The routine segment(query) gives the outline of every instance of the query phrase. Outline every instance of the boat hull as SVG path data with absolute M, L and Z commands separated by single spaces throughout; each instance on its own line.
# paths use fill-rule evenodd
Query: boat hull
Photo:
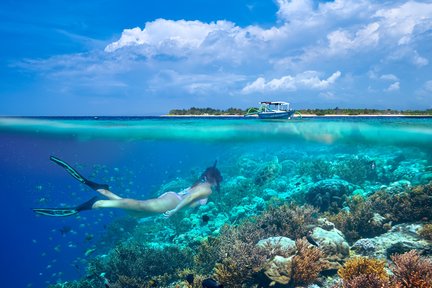
M 258 117 L 261 119 L 287 119 L 291 117 L 295 112 L 294 110 L 290 111 L 283 111 L 273 112 L 275 111 L 267 112 L 262 112 L 258 113 Z

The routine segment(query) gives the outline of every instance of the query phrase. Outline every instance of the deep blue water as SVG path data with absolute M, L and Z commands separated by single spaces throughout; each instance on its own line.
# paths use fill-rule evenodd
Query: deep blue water
M 121 211 L 108 210 L 84 212 L 78 217 L 54 218 L 34 216 L 31 207 L 73 206 L 95 196 L 94 192 L 79 183 L 58 166 L 48 160 L 53 155 L 64 159 L 90 178 L 108 183 L 117 194 L 144 199 L 155 193 L 162 184 L 177 177 L 186 177 L 195 171 L 205 168 L 218 159 L 221 167 L 229 167 L 238 155 L 257 153 L 259 157 L 288 147 L 299 151 L 314 150 L 317 154 L 334 153 L 336 149 L 355 154 L 360 149 L 417 149 L 427 155 L 425 161 L 432 161 L 432 119 L 416 118 L 317 118 L 289 121 L 264 122 L 255 119 L 131 118 L 0 118 L 0 187 L 3 198 L 1 207 L 2 233 L 0 238 L 2 287 L 43 287 L 60 280 L 76 279 L 84 275 L 85 263 L 85 251 L 96 246 L 109 223 L 125 214 Z M 64 229 L 71 230 L 61 235 Z

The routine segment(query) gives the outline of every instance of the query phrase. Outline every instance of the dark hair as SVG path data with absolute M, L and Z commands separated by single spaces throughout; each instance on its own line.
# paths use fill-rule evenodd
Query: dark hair
M 193 187 L 204 181 L 216 186 L 217 191 L 220 191 L 220 183 L 223 179 L 223 178 L 219 170 L 216 168 L 217 160 L 216 160 L 213 166 L 209 167 L 203 172 L 199 178 L 192 186 Z

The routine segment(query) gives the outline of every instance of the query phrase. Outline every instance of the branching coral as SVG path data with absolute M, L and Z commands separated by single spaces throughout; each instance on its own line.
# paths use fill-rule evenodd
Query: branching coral
M 348 281 L 346 281 L 337 285 L 333 286 L 333 288 L 373 288 L 400 288 L 398 287 L 391 287 L 388 282 L 387 280 L 382 279 L 376 275 L 374 274 L 364 274 L 357 276 Z
M 275 235 L 289 237 L 294 239 L 302 237 L 306 235 L 312 225 L 317 222 L 316 216 L 317 210 L 309 206 L 301 207 L 293 205 L 283 205 L 278 207 L 272 207 L 261 215 L 243 222 L 238 226 L 226 226 L 222 229 L 220 238 L 218 242 L 219 260 L 215 270 L 215 278 L 221 283 L 230 287 L 237 287 L 231 285 L 238 285 L 253 282 L 257 272 L 261 270 L 268 261 L 278 254 L 282 254 L 276 249 L 264 249 L 256 245 L 258 241 Z M 313 254 L 308 254 L 311 250 L 299 242 L 303 250 L 303 258 L 312 259 Z M 299 267 L 308 267 L 309 263 L 303 263 L 302 259 L 298 259 Z M 299 270 L 299 282 L 302 278 L 303 272 Z M 304 279 L 314 278 L 310 275 L 305 275 Z M 314 270 L 309 269 L 309 272 Z
M 245 225 L 240 228 L 234 227 L 224 227 L 221 237 L 221 241 L 219 247 L 220 259 L 224 259 L 221 262 L 216 264 L 215 271 L 215 278 L 221 283 L 229 287 L 241 287 L 237 285 L 245 284 L 253 281 L 253 277 L 273 255 L 267 254 L 264 249 L 256 245 L 257 241 L 261 238 L 261 231 L 258 229 L 252 229 L 253 225 Z
M 197 252 L 194 257 L 194 270 L 199 273 L 206 274 L 210 274 L 216 263 L 221 260 L 220 250 L 221 242 L 219 238 L 210 237 L 200 243 L 202 244 L 197 248 Z
M 344 285 L 347 283 L 351 283 L 355 278 L 364 275 L 375 275 L 376 277 L 385 281 L 388 281 L 389 277 L 385 269 L 385 262 L 380 260 L 363 257 L 357 257 L 348 260 L 343 267 L 338 270 L 338 275 L 342 278 Z
M 357 195 L 346 201 L 349 208 L 349 212 L 344 210 L 340 211 L 335 215 L 328 214 L 326 217 L 335 224 L 337 228 L 343 232 L 348 241 L 354 241 L 362 237 L 374 237 L 386 231 L 385 228 L 384 223 L 375 223 L 373 220 L 375 216 L 374 210 L 372 208 L 372 202 Z
M 305 238 L 296 241 L 297 253 L 293 258 L 293 270 L 292 283 L 295 285 L 305 285 L 313 283 L 317 278 L 320 272 L 326 268 L 327 264 L 323 260 L 324 255 L 322 251 L 316 247 L 311 245 Z
M 125 281 L 129 283 L 137 283 L 130 287 L 141 287 L 139 285 L 148 285 L 152 281 L 156 281 L 160 284 L 165 284 L 175 279 L 177 270 L 192 266 L 193 260 L 191 251 L 188 249 L 180 249 L 176 247 L 166 247 L 162 249 L 153 247 L 132 241 L 128 241 L 119 245 L 109 253 L 108 257 L 95 259 L 92 263 L 89 275 L 92 279 L 98 279 L 101 273 L 106 273 L 106 277 L 112 283 L 119 284 L 119 287 L 127 287 L 122 284 Z
M 388 214 L 391 219 L 392 220 L 399 223 L 406 221 L 418 221 L 424 218 L 431 219 L 432 217 L 432 182 L 426 185 L 421 185 L 410 188 L 403 192 L 395 194 L 391 194 L 384 191 L 380 191 L 373 194 L 368 200 L 371 204 L 371 209 L 375 211 L 381 211 L 380 213 Z
M 432 288 L 432 261 L 421 257 L 419 255 L 415 250 L 413 250 L 406 253 L 399 255 L 393 255 L 391 258 L 394 264 L 391 268 L 394 275 L 392 281 L 396 287 L 413 288 Z
M 316 225 L 317 221 L 318 210 L 310 205 L 300 206 L 292 204 L 287 204 L 277 207 L 271 207 L 255 219 L 256 226 L 263 230 L 263 238 L 274 236 L 284 236 L 293 239 L 301 238 L 307 235 L 311 228 Z

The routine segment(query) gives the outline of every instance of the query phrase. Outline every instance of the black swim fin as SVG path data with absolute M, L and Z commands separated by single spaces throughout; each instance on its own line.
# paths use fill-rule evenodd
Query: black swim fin
M 34 208 L 32 209 L 36 214 L 45 215 L 43 216 L 61 217 L 71 216 L 76 214 L 82 211 L 89 210 L 91 210 L 94 203 L 98 200 L 98 199 L 97 195 L 89 200 L 81 204 L 74 208 Z
M 68 164 L 62 160 L 53 156 L 50 156 L 50 160 L 54 162 L 62 167 L 73 177 L 80 182 L 90 187 L 91 189 L 95 190 L 102 189 L 109 190 L 109 185 L 105 184 L 99 184 L 91 181 L 87 179 L 83 176 L 76 170 Z

